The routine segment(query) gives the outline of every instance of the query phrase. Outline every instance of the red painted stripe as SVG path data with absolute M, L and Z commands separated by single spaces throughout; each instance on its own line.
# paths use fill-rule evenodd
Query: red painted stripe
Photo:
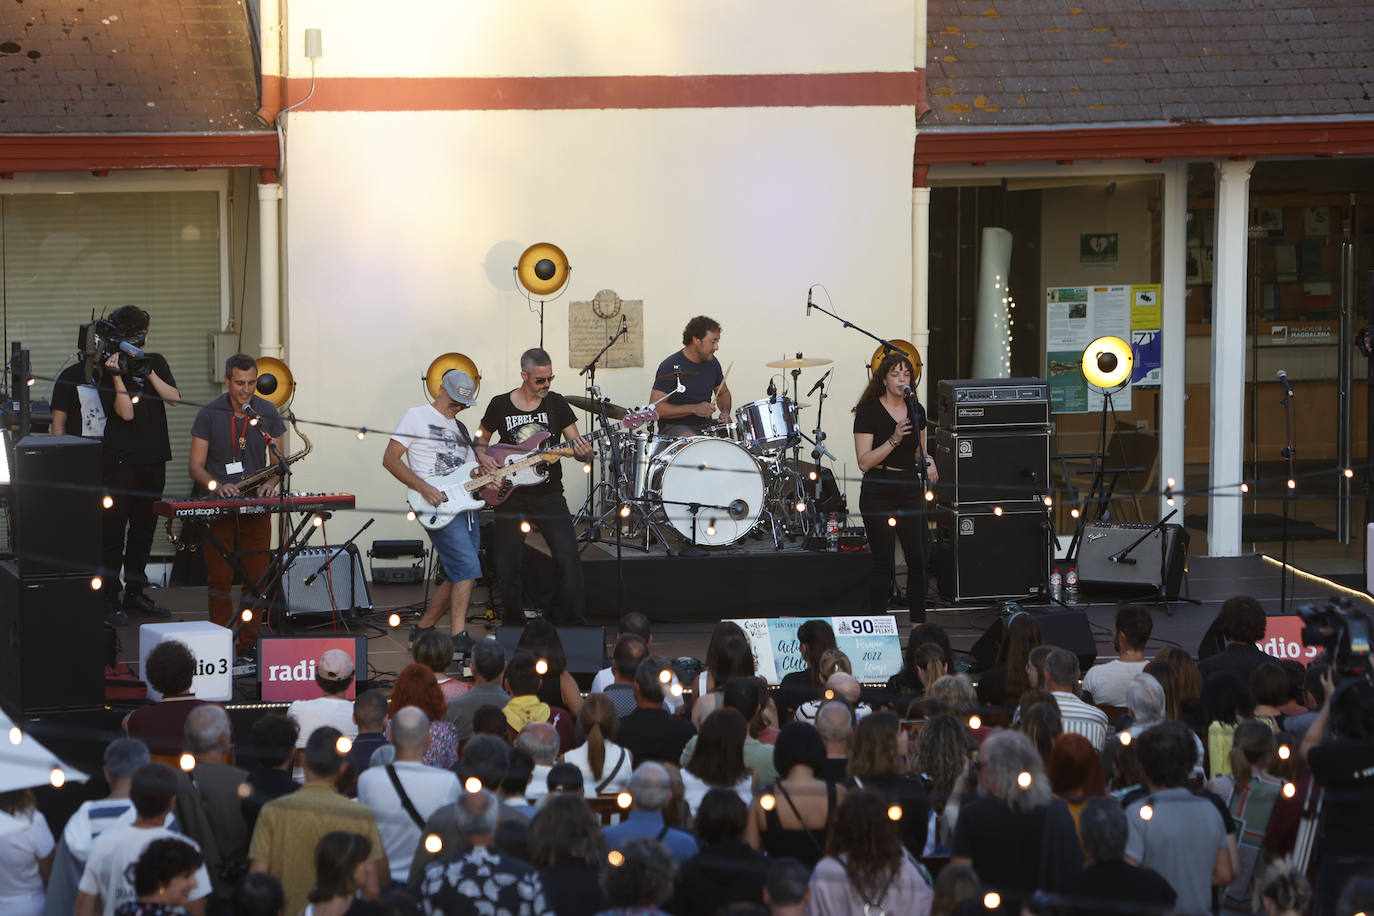
M 1077 128 L 1060 130 L 942 131 L 917 132 L 915 158 L 917 165 L 1025 161 L 1080 161 L 1134 159 L 1223 158 L 1253 158 L 1279 156 L 1341 156 L 1374 154 L 1374 121 L 1311 121 L 1237 125 L 1192 123 L 1171 125 Z
M 92 134 L 52 135 L 42 134 L 0 135 L 0 173 L 27 172 L 67 172 L 160 169 L 256 168 L 275 169 L 278 163 L 278 143 L 275 131 L 255 133 L 227 134 Z

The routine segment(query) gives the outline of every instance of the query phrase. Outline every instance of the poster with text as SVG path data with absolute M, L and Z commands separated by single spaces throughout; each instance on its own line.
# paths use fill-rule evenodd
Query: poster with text
M 1088 385 L 1080 369 L 1084 349 L 1095 339 L 1105 336 L 1114 336 L 1131 341 L 1132 286 L 1126 285 L 1107 286 L 1049 287 L 1046 294 L 1046 378 L 1050 385 L 1051 409 L 1053 413 L 1077 413 L 1099 411 L 1103 403 L 1102 392 Z M 1116 410 L 1130 410 L 1130 390 L 1128 386 L 1111 394 Z

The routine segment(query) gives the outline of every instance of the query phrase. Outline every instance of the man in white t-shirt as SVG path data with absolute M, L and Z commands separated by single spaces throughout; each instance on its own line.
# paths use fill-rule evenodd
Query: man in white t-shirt
M 346 693 L 354 678 L 354 663 L 348 653 L 340 649 L 331 649 L 324 652 L 316 663 L 315 680 L 324 694 L 316 699 L 292 701 L 286 713 L 299 726 L 296 748 L 304 748 L 314 730 L 323 726 L 332 726 L 348 737 L 356 737 L 358 728 L 353 716 L 353 701 L 346 698 Z
M 652 654 L 652 635 L 650 622 L 644 614 L 637 612 L 629 612 L 621 618 L 618 629 L 616 646 L 624 636 L 636 636 L 643 639 L 648 649 L 646 656 Z M 628 673 L 623 681 L 616 681 L 614 665 L 599 670 L 591 683 L 590 693 L 604 693 L 608 687 L 614 683 L 633 684 L 634 674 L 633 669 Z M 664 708 L 674 716 L 683 708 L 684 700 L 680 692 L 673 692 L 671 686 L 680 683 L 677 675 L 674 671 L 664 702 Z
M 112 916 L 120 904 L 136 899 L 135 891 L 127 874 L 128 866 L 135 863 L 147 845 L 155 840 L 170 837 L 196 845 L 181 834 L 162 826 L 176 796 L 177 782 L 175 772 L 163 764 L 149 763 L 139 768 L 132 778 L 130 793 L 137 816 L 132 824 L 106 829 L 94 842 L 79 884 L 74 916 Z M 197 883 L 186 906 L 187 911 L 196 916 L 204 914 L 203 899 L 211 893 L 211 883 L 203 863 L 196 872 Z
M 1144 650 L 1152 632 L 1153 620 L 1149 610 L 1139 605 L 1128 604 L 1120 607 L 1116 614 L 1114 626 L 1114 647 L 1119 656 L 1116 660 L 1090 668 L 1083 677 L 1082 688 L 1090 694 L 1095 704 L 1124 707 L 1127 688 L 1136 675 L 1142 673 L 1147 663 Z
M 445 500 L 445 493 L 426 480 L 449 473 L 476 459 L 472 438 L 466 427 L 457 419 L 457 413 L 476 403 L 477 383 L 465 372 L 455 369 L 444 374 L 439 395 L 432 403 L 407 410 L 389 441 L 383 459 L 383 467 L 410 489 L 418 491 L 431 506 L 441 507 Z M 429 606 L 419 622 L 419 628 L 433 627 L 448 610 L 451 636 L 463 630 L 474 580 L 482 574 L 478 557 L 479 535 L 477 512 L 470 511 L 459 514 L 442 527 L 426 530 L 443 563 L 445 582 L 436 590 Z

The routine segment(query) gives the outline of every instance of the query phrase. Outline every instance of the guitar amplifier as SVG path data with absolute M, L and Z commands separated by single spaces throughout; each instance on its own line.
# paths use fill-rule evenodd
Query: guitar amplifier
M 306 548 L 300 551 L 289 566 L 282 581 L 286 617 L 308 614 L 326 614 L 330 612 L 372 608 L 367 579 L 357 548 L 350 544 L 343 549 L 318 547 Z M 321 568 L 332 554 L 327 568 Z
M 1048 522 L 1043 510 L 1007 510 L 1000 517 L 985 507 L 977 510 L 962 509 L 938 514 L 932 553 L 932 562 L 941 599 L 954 602 L 1025 597 L 1038 591 L 1048 580 Z
M 1050 390 L 1044 380 L 1032 378 L 1006 378 L 1002 379 L 943 380 L 938 383 L 936 406 L 939 426 L 949 429 L 972 429 L 1017 426 L 1043 426 L 1049 423 Z
M 1077 568 L 1080 585 L 1128 586 L 1159 589 L 1162 583 L 1165 596 L 1171 598 L 1178 596 L 1186 566 L 1186 558 L 1190 537 L 1182 525 L 1169 524 L 1153 531 L 1125 557 L 1118 556 L 1155 526 L 1145 523 L 1096 522 L 1085 524 L 1077 552 Z
M 1037 504 L 1049 491 L 1049 431 L 1044 427 L 991 430 L 951 430 L 940 426 L 936 431 L 931 451 L 940 478 L 935 488 L 937 501 L 944 506 Z

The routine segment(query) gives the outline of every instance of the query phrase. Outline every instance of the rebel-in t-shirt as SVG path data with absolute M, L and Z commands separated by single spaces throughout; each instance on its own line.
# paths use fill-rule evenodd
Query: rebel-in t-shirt
M 854 412 L 853 433 L 870 433 L 875 447 L 894 434 L 897 424 L 880 400 L 876 399 L 859 405 Z M 926 415 L 923 405 L 916 403 L 915 408 L 916 422 L 913 426 L 913 432 L 903 437 L 902 441 L 881 461 L 882 466 L 900 470 L 915 469 L 917 436 L 926 426 Z
M 533 411 L 524 411 L 515 406 L 508 392 L 493 398 L 482 418 L 481 427 L 492 434 L 494 441 L 517 445 L 524 443 L 529 437 L 541 431 L 552 433 L 540 448 L 551 448 L 560 441 L 562 429 L 576 422 L 576 416 L 562 395 L 551 391 Z M 558 462 L 550 462 L 545 465 L 548 473 L 546 483 L 520 489 L 530 494 L 562 491 L 562 470 Z
M 51 410 L 62 411 L 67 415 L 66 435 L 79 435 L 86 438 L 102 439 L 107 421 L 96 385 L 86 383 L 84 362 L 78 362 L 62 371 L 55 381 L 50 403 Z
M 715 390 L 724 380 L 724 374 L 718 359 L 713 357 L 706 363 L 695 363 L 679 350 L 661 362 L 655 374 L 654 389 L 663 392 L 673 392 L 677 385 L 673 379 L 663 379 L 662 376 L 679 371 L 697 373 L 693 376 L 681 378 L 681 383 L 686 390 L 681 393 L 671 393 L 666 402 L 675 405 L 692 405 L 711 401 Z M 713 418 L 688 415 L 669 419 L 668 424 L 703 428 L 716 422 Z
M 269 401 L 254 395 L 249 404 L 261 420 L 257 426 L 250 425 L 247 417 L 235 417 L 228 395 L 223 394 L 199 409 L 190 431 L 193 437 L 207 441 L 209 447 L 204 469 L 219 483 L 234 482 L 263 469 L 267 464 L 267 450 L 263 430 L 275 439 L 285 433 L 285 425 L 276 409 Z M 242 469 L 232 474 L 225 470 L 226 465 L 236 461 L 242 463 Z

